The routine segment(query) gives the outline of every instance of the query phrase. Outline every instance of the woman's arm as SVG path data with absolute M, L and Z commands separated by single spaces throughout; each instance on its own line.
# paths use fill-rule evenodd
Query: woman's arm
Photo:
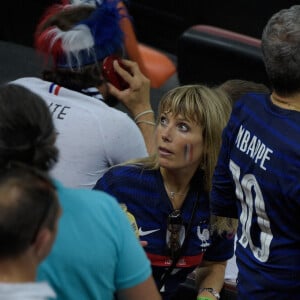
M 140 130 L 144 138 L 147 149 L 149 154 L 152 154 L 155 149 L 154 142 L 155 122 L 155 118 L 154 113 L 151 106 L 150 99 L 150 80 L 142 74 L 137 63 L 132 61 L 123 59 L 122 62 L 126 69 L 127 70 L 123 69 L 116 60 L 113 64 L 116 71 L 129 85 L 128 89 L 123 90 L 119 90 L 111 84 L 108 83 L 110 93 L 126 106 Z
M 212 293 L 207 290 L 201 290 L 204 288 L 211 288 L 219 294 L 223 286 L 224 282 L 224 278 L 227 261 L 216 262 L 212 261 L 203 261 L 201 265 L 196 269 L 196 285 L 199 290 L 198 297 L 206 297 L 210 299 L 219 299 L 214 297 Z

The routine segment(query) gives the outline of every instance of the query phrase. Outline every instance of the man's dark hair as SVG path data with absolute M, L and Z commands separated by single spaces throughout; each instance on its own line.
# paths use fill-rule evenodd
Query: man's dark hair
M 55 230 L 55 224 L 58 217 L 59 205 L 55 188 L 47 175 L 38 170 L 27 165 L 10 162 L 7 166 L 0 169 L 0 259 L 17 256 L 24 252 L 31 244 L 35 242 L 37 235 L 41 228 L 47 228 L 51 230 Z
M 50 112 L 46 104 L 40 96 L 21 86 L 13 84 L 8 84 L 0 87 L 0 169 L 10 161 L 18 161 L 36 167 L 41 170 L 48 171 L 58 159 L 58 151 L 54 144 L 56 135 L 54 126 Z

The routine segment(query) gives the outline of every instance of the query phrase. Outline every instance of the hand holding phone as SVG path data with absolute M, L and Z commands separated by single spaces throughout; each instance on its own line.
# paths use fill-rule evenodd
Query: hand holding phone
M 120 90 L 124 90 L 128 88 L 129 84 L 116 72 L 113 65 L 113 60 L 117 60 L 119 64 L 122 68 L 126 69 L 126 68 L 122 63 L 121 58 L 115 55 L 112 55 L 107 57 L 103 60 L 102 71 L 104 77 L 109 83 L 113 84 L 116 88 Z

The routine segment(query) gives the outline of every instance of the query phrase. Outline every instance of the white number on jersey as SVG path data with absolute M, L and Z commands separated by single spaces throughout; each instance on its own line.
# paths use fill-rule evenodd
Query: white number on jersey
M 254 175 L 252 174 L 245 174 L 241 180 L 240 175 L 240 167 L 232 161 L 230 161 L 230 167 L 236 186 L 236 194 L 241 203 L 242 213 L 241 211 L 240 220 L 242 227 L 242 233 L 239 242 L 245 249 L 248 244 L 253 254 L 259 261 L 264 262 L 268 260 L 270 252 L 270 246 L 273 236 L 270 227 L 270 222 L 265 210 L 265 205 L 262 193 L 258 183 Z M 250 234 L 253 218 L 253 212 L 255 212 L 257 216 L 257 223 L 261 231 L 260 234 L 260 238 L 261 248 L 254 245 Z

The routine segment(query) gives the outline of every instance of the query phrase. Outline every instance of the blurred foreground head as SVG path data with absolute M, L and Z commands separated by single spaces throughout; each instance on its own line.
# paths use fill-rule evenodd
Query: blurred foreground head
M 21 255 L 26 255 L 29 250 L 37 259 L 39 263 L 49 252 L 55 237 L 59 212 L 59 205 L 55 189 L 50 179 L 43 173 L 27 165 L 18 163 L 11 162 L 0 169 L 0 262 L 3 260 L 17 257 Z
M 33 166 L 40 170 L 47 171 L 55 164 L 58 158 L 58 151 L 55 145 L 56 134 L 51 115 L 47 106 L 40 96 L 21 86 L 12 84 L 8 84 L 0 87 L 0 169 L 4 167 L 12 161 L 21 162 L 28 165 Z

